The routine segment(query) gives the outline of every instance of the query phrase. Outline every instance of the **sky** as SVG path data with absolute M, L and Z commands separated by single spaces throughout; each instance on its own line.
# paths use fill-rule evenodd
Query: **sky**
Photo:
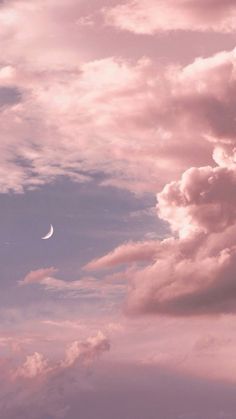
M 0 375 L 1 379 L 0 402 L 1 419 L 186 419 L 235 419 L 236 349 L 235 317 L 236 313 L 236 50 L 236 0 L 81 0 L 0 0 L 0 266 Z M 49 239 L 42 240 L 52 225 L 55 231 Z

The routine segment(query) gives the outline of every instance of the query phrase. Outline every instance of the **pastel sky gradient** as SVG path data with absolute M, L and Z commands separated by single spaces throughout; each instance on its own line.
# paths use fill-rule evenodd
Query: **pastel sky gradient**
M 0 286 L 0 375 L 2 384 L 0 392 L 0 419 L 235 419 L 236 349 L 235 317 L 236 309 L 236 0 L 0 0 L 0 212 Z M 49 229 L 51 223 L 54 227 L 54 236 L 48 240 L 40 240 Z

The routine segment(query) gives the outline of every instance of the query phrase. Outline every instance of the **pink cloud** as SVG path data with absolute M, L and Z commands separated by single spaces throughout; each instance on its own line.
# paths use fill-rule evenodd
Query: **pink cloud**
M 157 2 L 154 0 L 149 0 L 144 3 L 142 0 L 132 0 L 104 10 L 105 20 L 108 24 L 113 25 L 122 30 L 127 30 L 137 34 L 147 34 L 151 35 L 160 32 L 180 30 L 207 32 L 218 32 L 227 33 L 234 32 L 236 28 L 235 22 L 236 12 L 235 0 L 229 0 L 223 3 L 219 0 L 166 0 L 161 0 Z
M 160 241 L 153 241 L 149 250 L 149 255 L 152 260 L 151 265 L 145 250 L 145 244 L 136 243 L 138 252 L 128 253 L 127 245 L 122 246 L 100 259 L 91 262 L 91 268 L 115 266 L 121 263 L 132 263 L 146 260 L 146 266 L 133 268 L 125 271 L 124 275 L 129 284 L 127 303 L 127 311 L 135 313 L 152 313 L 179 316 L 202 315 L 235 312 L 236 308 L 236 295 L 234 281 L 236 258 L 235 230 L 236 226 L 234 193 L 236 176 L 235 167 L 208 167 L 192 168 L 184 173 L 180 181 L 172 182 L 164 187 L 163 191 L 158 194 L 158 213 L 160 217 L 168 222 L 178 237 L 170 238 Z M 135 243 L 131 246 L 132 252 L 135 248 Z
M 105 173 L 104 185 L 112 185 L 138 192 L 146 191 L 155 192 L 171 180 L 176 179 L 188 167 L 212 164 L 212 154 L 220 141 L 224 149 L 226 141 L 233 142 L 235 135 L 235 51 L 221 53 L 205 59 L 198 59 L 188 66 L 168 66 L 164 68 L 156 62 L 144 57 L 133 61 L 120 57 L 104 55 L 96 60 L 79 43 L 80 32 L 78 20 L 86 17 L 84 6 L 74 0 L 57 2 L 50 0 L 43 8 L 40 1 L 36 0 L 33 4 L 23 1 L 6 2 L 1 6 L 0 13 L 2 48 L 6 51 L 0 69 L 0 86 L 15 88 L 20 92 L 20 103 L 9 103 L 1 110 L 2 122 L 0 128 L 2 133 L 0 191 L 7 192 L 11 190 L 19 193 L 28 188 L 32 189 L 53 181 L 59 177 L 66 176 L 74 181 L 87 182 L 96 171 Z M 174 15 L 174 23 L 183 21 L 175 17 L 178 13 L 187 13 L 191 28 L 195 25 L 188 16 L 201 16 L 201 22 L 207 17 L 213 1 L 202 2 L 188 1 L 179 2 L 179 7 L 172 1 L 145 4 L 144 12 L 155 6 L 154 19 L 160 7 Z M 235 9 L 233 3 L 228 1 L 223 6 L 218 0 L 215 4 L 213 18 L 228 16 Z M 129 8 L 129 2 L 117 7 L 116 12 Z M 93 2 L 91 7 L 96 14 L 101 5 Z M 132 6 L 132 15 L 135 19 L 136 8 Z M 134 24 L 140 31 L 143 26 Z M 26 30 L 22 36 L 22 26 Z M 18 165 L 23 160 L 26 165 Z M 137 8 L 142 6 L 136 1 Z M 197 124 L 198 130 L 192 128 Z
M 52 279 L 52 277 L 57 271 L 57 269 L 50 267 L 51 268 L 40 269 L 33 271 L 32 271 L 26 275 L 24 279 L 21 282 L 20 280 L 20 285 L 25 285 L 29 284 L 40 283 L 43 281 Z
M 234 278 L 236 254 L 235 245 L 230 243 L 230 234 L 228 240 L 228 246 L 225 246 L 224 240 L 220 239 L 229 233 L 221 232 L 209 236 L 204 233 L 178 239 L 167 239 L 162 242 L 162 246 L 157 245 L 157 252 L 155 261 L 151 264 L 141 268 L 136 267 L 125 271 L 124 275 L 129 285 L 126 306 L 129 313 L 140 314 L 154 313 L 164 315 L 182 316 L 215 314 L 220 313 L 235 312 L 236 306 L 236 296 L 234 284 Z M 235 227 L 233 227 L 232 236 L 235 232 Z
M 25 363 L 14 372 L 14 377 L 17 378 L 21 377 L 26 378 L 34 378 L 41 375 L 45 374 L 49 371 L 48 366 L 48 360 L 44 359 L 43 355 L 37 352 L 36 351 L 33 355 L 29 355 L 26 360 Z
M 114 275 L 108 276 L 102 281 L 96 278 L 92 277 L 83 277 L 78 280 L 71 281 L 59 279 L 54 276 L 54 275 L 58 270 L 54 268 L 47 268 L 45 269 L 40 269 L 29 272 L 23 280 L 19 281 L 19 286 L 26 286 L 34 284 L 37 284 L 45 288 L 45 290 L 67 294 L 76 297 L 82 294 L 85 296 L 87 295 L 91 297 L 106 297 L 113 294 L 119 294 L 124 292 L 126 287 L 124 284 L 120 283 L 119 278 L 115 278 Z M 113 283 L 116 279 L 116 284 Z
M 128 309 L 140 312 L 179 315 L 209 314 L 235 310 L 235 295 L 233 277 L 235 266 L 235 240 L 233 236 L 236 220 L 234 191 L 236 179 L 235 161 L 235 50 L 227 52 L 223 52 L 206 59 L 198 59 L 193 63 L 183 68 L 168 68 L 163 78 L 168 93 L 166 99 L 161 93 L 162 103 L 156 102 L 153 109 L 156 120 L 161 126 L 164 146 L 158 145 L 157 149 L 162 162 L 166 163 L 164 155 L 178 154 L 178 145 L 182 147 L 182 163 L 186 159 L 185 144 L 189 143 L 191 156 L 197 152 L 198 145 L 202 144 L 207 155 L 210 146 L 213 158 L 208 165 L 189 165 L 188 170 L 184 171 L 181 178 L 166 184 L 163 190 L 157 194 L 158 204 L 157 209 L 159 217 L 168 222 L 177 237 L 162 241 L 125 244 L 104 256 L 88 264 L 87 269 L 110 267 L 125 263 L 146 262 L 145 268 L 136 268 L 124 273 L 129 279 L 130 289 L 128 297 Z M 168 174 L 175 178 L 173 172 L 167 170 Z M 138 161 L 135 149 L 132 155 Z M 156 164 L 160 162 L 155 154 Z M 163 168 L 157 167 L 160 174 Z M 200 160 L 204 160 L 204 156 L 200 155 Z
M 236 199 L 234 194 L 236 186 L 236 172 L 235 168 L 215 167 L 216 168 L 209 167 L 192 168 L 185 172 L 179 182 L 173 182 L 165 186 L 162 192 L 157 195 L 158 205 L 158 213 L 161 219 L 168 221 L 173 229 L 181 234 L 187 234 L 192 231 L 204 231 L 208 233 L 212 231 L 222 231 L 236 222 Z
M 93 337 L 88 338 L 86 342 L 81 342 L 75 341 L 67 348 L 65 358 L 61 365 L 64 367 L 69 367 L 79 360 L 83 363 L 88 364 L 103 353 L 110 350 L 110 344 L 109 340 L 105 337 L 103 333 L 99 331 L 97 335 Z
M 64 360 L 56 363 L 48 360 L 40 353 L 36 352 L 32 355 L 28 355 L 25 362 L 14 370 L 12 370 L 12 378 L 15 379 L 21 378 L 32 379 L 45 376 L 49 374 L 57 374 L 64 369 L 72 367 L 77 363 L 81 363 L 83 365 L 89 365 L 104 353 L 110 350 L 110 341 L 100 330 L 96 335 L 88 338 L 83 342 L 75 341 L 71 343 L 66 350 Z
M 235 248 L 230 249 L 225 249 L 215 255 L 202 257 L 196 256 L 192 259 L 181 256 L 177 257 L 166 256 L 166 258 L 156 262 L 154 265 L 133 273 L 131 280 L 130 292 L 128 298 L 128 308 L 131 312 L 147 314 L 152 313 L 178 316 L 201 315 L 205 315 L 231 312 L 235 312 L 236 306 L 236 297 L 234 288 L 235 254 Z
M 153 34 L 179 30 L 210 32 L 233 33 L 235 29 L 235 0 L 126 1 L 106 1 L 109 7 L 103 8 L 103 1 L 49 0 L 42 5 L 42 1 L 12 0 L 0 3 L 0 46 L 4 52 L 0 68 L 0 112 L 1 116 L 0 175 L 0 193 L 19 192 L 37 188 L 65 176 L 76 182 L 87 182 L 98 172 L 103 174 L 101 184 L 125 188 L 138 194 L 149 192 L 157 194 L 157 215 L 171 227 L 173 236 L 163 240 L 148 240 L 126 243 L 87 264 L 86 269 L 91 270 L 127 266 L 117 273 L 106 274 L 102 280 L 88 275 L 74 280 L 60 279 L 56 268 L 51 267 L 29 272 L 19 284 L 28 287 L 33 286 L 62 295 L 96 299 L 105 298 L 111 305 L 127 291 L 126 310 L 128 314 L 143 315 L 143 319 L 124 319 L 119 312 L 109 319 L 101 303 L 101 317 L 95 318 L 94 313 L 83 321 L 71 301 L 58 305 L 58 298 L 44 299 L 43 308 L 9 309 L 6 328 L 10 329 L 0 340 L 1 349 L 7 353 L 9 347 L 15 352 L 13 365 L 24 353 L 24 360 L 13 367 L 6 362 L 6 377 L 12 372 L 12 386 L 18 388 L 16 394 L 7 388 L 1 413 L 5 418 L 40 416 L 60 418 L 71 416 L 69 403 L 80 394 L 77 382 L 81 365 L 86 366 L 110 350 L 110 340 L 101 332 L 93 334 L 93 330 L 106 330 L 115 340 L 113 358 L 140 362 L 177 368 L 188 368 L 196 374 L 202 374 L 201 363 L 206 362 L 206 372 L 235 380 L 234 365 L 235 343 L 223 351 L 221 347 L 229 341 L 210 337 L 196 339 L 200 329 L 207 333 L 214 323 L 215 335 L 231 332 L 235 320 L 226 316 L 220 325 L 206 317 L 236 312 L 235 266 L 236 254 L 235 170 L 236 156 L 236 81 L 235 50 L 197 59 L 191 64 L 161 66 L 157 61 L 142 56 L 138 60 L 121 57 L 115 48 L 110 57 L 105 45 L 123 42 L 136 37 L 126 33 L 122 42 L 117 35 L 117 29 L 139 34 Z M 89 31 L 94 31 L 98 41 L 95 46 L 90 46 Z M 135 41 L 128 52 L 132 57 L 140 54 Z M 40 320 L 38 312 L 48 313 L 49 320 Z M 110 392 L 97 378 L 103 395 Z M 149 43 L 151 37 L 137 37 L 138 41 Z M 147 320 L 146 314 L 156 315 L 154 322 Z M 90 383 L 88 398 L 90 402 L 93 388 Z M 100 20 L 99 9 L 105 18 L 105 22 Z M 158 60 L 162 53 L 156 45 Z M 112 383 L 115 378 L 108 365 Z M 13 327 L 17 336 L 9 336 Z M 89 386 L 82 374 L 83 385 Z M 65 342 L 69 344 L 61 356 Z M 159 321 L 158 316 L 170 316 Z M 132 48 L 138 51 L 131 55 Z
M 204 96 L 199 97 L 196 84 L 196 95 L 199 105 L 194 105 L 192 98 L 192 91 L 186 92 L 186 85 L 191 85 L 195 82 L 194 75 L 200 63 L 193 64 L 193 69 L 176 69 L 172 71 L 156 69 L 156 65 L 148 60 L 141 60 L 135 65 L 112 58 L 82 64 L 76 71 L 69 71 L 70 77 L 63 71 L 43 74 L 35 72 L 26 72 L 19 68 L 3 73 L 3 82 L 17 84 L 24 93 L 21 104 L 4 109 L 4 123 L 1 130 L 5 134 L 2 149 L 2 190 L 12 189 L 21 192 L 26 188 L 34 188 L 61 176 L 67 176 L 76 181 L 88 181 L 90 177 L 78 173 L 83 172 L 103 171 L 108 179 L 103 183 L 125 187 L 139 192 L 143 190 L 155 191 L 157 187 L 174 178 L 189 166 L 211 163 L 213 146 L 203 136 L 203 132 L 199 132 L 199 136 L 191 131 L 192 119 L 196 119 L 197 115 L 204 103 Z M 27 169 L 17 164 L 19 158 L 25 160 L 28 165 Z M 12 171 L 7 170 L 9 158 L 11 161 Z M 27 122 L 34 119 L 34 127 Z M 208 66 L 207 59 L 201 67 Z M 206 117 L 200 114 L 198 120 Z M 228 55 L 221 60 L 229 60 Z M 35 138 L 31 143 L 29 137 Z M 88 140 L 92 146 L 87 147 Z M 202 78 L 206 77 L 203 70 Z M 169 166 L 168 172 L 164 169 Z
M 94 260 L 87 264 L 84 268 L 85 269 L 90 271 L 91 270 L 101 269 L 116 266 L 122 264 L 129 263 L 137 261 L 142 262 L 150 261 L 154 260 L 155 256 L 158 252 L 157 247 L 157 241 L 151 240 L 152 241 L 140 242 L 141 243 L 135 242 L 131 242 L 122 245 L 118 247 L 113 251 L 103 257 Z

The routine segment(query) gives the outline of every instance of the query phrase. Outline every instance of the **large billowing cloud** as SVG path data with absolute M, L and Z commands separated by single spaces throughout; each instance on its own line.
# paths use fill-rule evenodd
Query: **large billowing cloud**
M 224 230 L 236 222 L 236 198 L 235 194 L 236 186 L 236 172 L 235 168 L 217 167 L 213 168 L 208 166 L 200 168 L 192 168 L 185 172 L 179 182 L 173 182 L 165 186 L 162 192 L 158 194 L 158 211 L 161 218 L 169 222 L 173 230 L 178 232 L 182 235 L 187 234 L 191 231 L 203 231 L 207 233 L 220 231 Z
M 235 312 L 236 308 L 235 275 L 235 266 L 236 248 L 232 243 L 235 232 L 235 227 L 229 234 L 228 240 L 218 234 L 210 238 L 203 234 L 181 239 L 167 239 L 162 242 L 162 248 L 157 242 L 157 254 L 155 262 L 142 268 L 134 268 L 124 273 L 124 278 L 130 282 L 127 304 L 127 311 L 137 313 L 152 313 L 183 316 Z M 227 241 L 232 244 L 228 247 L 222 248 Z M 223 243 L 219 245 L 221 238 Z M 137 257 L 136 263 L 140 262 Z
M 162 107 L 156 102 L 154 106 L 156 119 L 166 135 L 162 151 L 167 153 L 170 163 L 174 155 L 182 148 L 182 164 L 187 164 L 187 158 L 196 153 L 201 161 L 205 161 L 205 155 L 212 153 L 212 159 L 208 165 L 195 165 L 190 163 L 178 181 L 172 170 L 165 170 L 172 178 L 157 195 L 157 212 L 159 217 L 168 223 L 174 234 L 174 238 L 156 242 L 130 243 L 123 245 L 103 257 L 89 263 L 86 269 L 96 269 L 115 266 L 125 263 L 140 263 L 140 268 L 134 267 L 123 275 L 129 280 L 130 288 L 127 305 L 129 310 L 145 313 L 156 313 L 176 315 L 187 315 L 228 312 L 234 312 L 236 307 L 236 296 L 234 283 L 236 242 L 234 237 L 236 221 L 235 202 L 236 173 L 235 164 L 235 50 L 228 53 L 224 52 L 207 59 L 197 59 L 194 63 L 183 68 L 173 68 L 168 70 L 164 77 L 167 97 L 162 96 Z M 158 139 L 155 159 L 158 165 L 158 152 L 165 162 Z M 202 155 L 198 149 L 200 143 L 206 148 Z M 190 156 L 186 156 L 187 143 L 191 148 Z M 157 167 L 157 173 L 161 173 L 163 168 Z M 175 169 L 180 171 L 180 166 L 175 165 Z
M 0 101 L 5 103 L 1 108 L 2 124 L 0 191 L 5 192 L 12 190 L 21 192 L 26 188 L 34 188 L 53 181 L 59 177 L 66 176 L 75 181 L 84 182 L 99 171 L 104 174 L 103 184 L 110 184 L 136 191 L 155 191 L 171 180 L 176 179 L 187 167 L 212 164 L 212 153 L 220 143 L 225 148 L 235 135 L 235 51 L 221 53 L 209 58 L 196 60 L 192 65 L 162 68 L 148 58 L 141 58 L 137 62 L 115 57 L 80 60 L 77 44 L 69 43 L 77 59 L 63 55 L 63 64 L 57 56 L 57 51 L 62 52 L 61 37 L 67 39 L 61 31 L 59 8 L 54 16 L 56 37 L 50 37 L 49 25 L 42 31 L 41 19 L 47 14 L 50 24 L 53 2 L 49 2 L 47 9 L 43 9 L 38 2 L 30 6 L 24 1 L 8 3 L 0 9 L 3 36 L 6 40 L 4 47 L 8 54 L 2 64 L 0 72 Z M 49 37 L 55 54 L 43 54 L 39 47 L 46 44 L 50 46 Z M 71 1 L 67 16 L 69 24 L 68 34 L 74 15 Z M 28 36 L 22 38 L 21 28 L 30 25 Z M 47 62 L 47 57 L 57 60 Z M 218 148 L 215 158 L 221 153 Z M 66 43 L 65 50 L 70 53 Z
M 169 223 L 176 237 L 154 242 L 123 245 L 111 253 L 87 265 L 87 269 L 97 269 L 130 262 L 142 263 L 149 258 L 144 249 L 149 249 L 149 257 L 154 259 L 152 263 L 140 268 L 135 267 L 124 274 L 130 285 L 127 303 L 128 310 L 132 312 L 188 316 L 223 313 L 236 311 L 236 293 L 235 282 L 236 260 L 236 243 L 235 239 L 236 225 L 235 201 L 236 179 L 236 168 L 231 163 L 229 167 L 209 167 L 191 168 L 184 173 L 179 181 L 174 181 L 166 185 L 157 197 L 158 201 L 157 210 L 160 217 Z
M 160 1 L 150 0 L 146 1 L 140 0 L 133 0 L 105 9 L 105 15 L 107 23 L 124 30 L 128 30 L 137 34 L 153 34 L 157 32 L 180 30 L 197 31 L 211 31 L 227 33 L 234 32 L 236 28 L 235 20 L 236 16 L 236 6 L 234 0 L 228 0 L 223 2 L 220 0 L 158 0 Z

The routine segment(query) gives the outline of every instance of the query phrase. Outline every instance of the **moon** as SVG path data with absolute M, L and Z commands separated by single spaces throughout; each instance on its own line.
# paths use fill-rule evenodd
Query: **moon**
M 52 237 L 53 233 L 54 233 L 54 229 L 52 225 L 50 225 L 50 230 L 49 231 L 45 236 L 41 237 L 42 240 L 46 240 Z

